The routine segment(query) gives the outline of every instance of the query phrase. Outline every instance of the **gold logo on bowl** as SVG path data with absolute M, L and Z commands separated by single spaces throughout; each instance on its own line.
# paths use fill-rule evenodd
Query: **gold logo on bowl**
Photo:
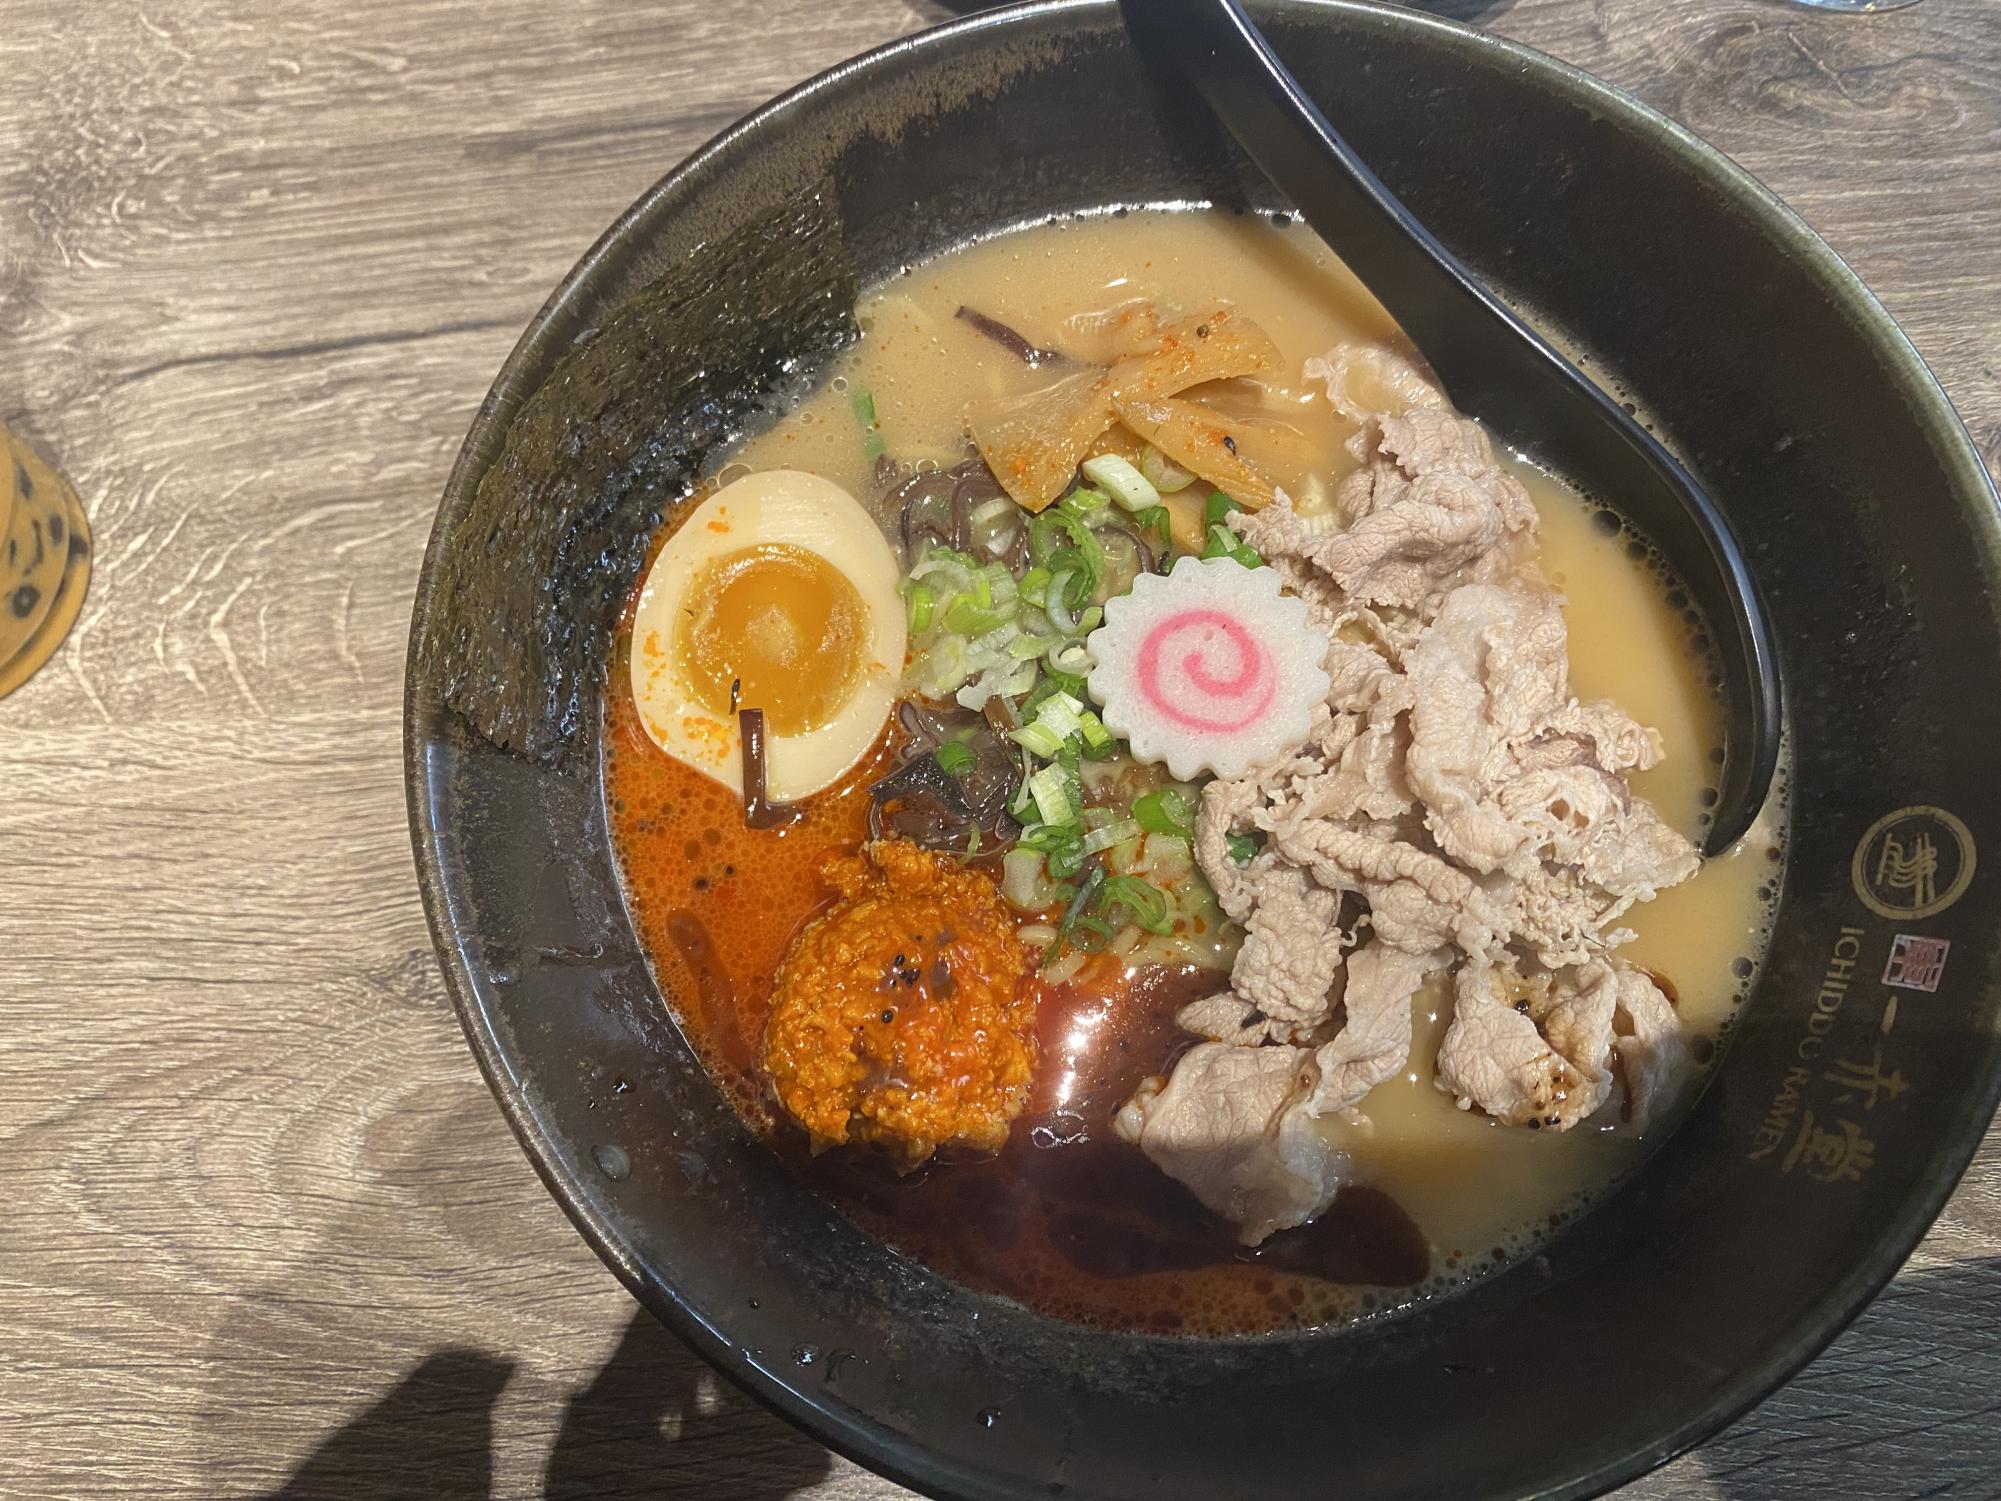
M 1952 813 L 1932 805 L 1905 807 L 1876 821 L 1857 845 L 1851 864 L 1851 877 L 1856 894 L 1874 913 L 1890 919 L 1917 919 L 1941 913 L 1956 903 L 1970 884 L 1976 865 L 1975 842 L 1966 825 Z

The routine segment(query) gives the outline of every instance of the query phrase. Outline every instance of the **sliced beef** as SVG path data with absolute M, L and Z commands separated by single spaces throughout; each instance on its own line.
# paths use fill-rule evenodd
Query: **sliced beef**
M 1486 954 L 1507 940 L 1507 911 L 1464 871 L 1412 843 L 1327 821 L 1292 818 L 1279 823 L 1272 831 L 1272 843 L 1282 857 L 1307 869 L 1316 881 L 1339 891 L 1355 891 L 1367 899 L 1376 940 L 1412 953 L 1427 953 L 1443 946 L 1455 946 L 1465 953 Z
M 1437 1086 L 1456 1097 L 1461 1108 L 1478 1108 L 1505 1124 L 1563 1129 L 1599 1110 L 1611 1092 L 1612 1079 L 1606 1065 L 1617 986 L 1608 967 L 1600 966 L 1581 983 L 1531 985 L 1516 972 L 1488 964 L 1467 964 L 1456 975 L 1454 1017 L 1440 1045 L 1437 1061 Z
M 1410 657 L 1411 742 L 1405 765 L 1407 781 L 1426 807 L 1426 824 L 1441 851 L 1474 872 L 1523 874 L 1537 862 L 1532 834 L 1497 805 L 1495 791 L 1517 771 L 1511 748 L 1535 737 L 1543 721 L 1567 699 L 1567 643 L 1557 599 L 1544 589 L 1470 585 L 1451 591 Z
M 1561 1130 L 1602 1111 L 1642 1125 L 1665 1109 L 1687 1074 L 1688 1050 L 1675 1010 L 1648 977 L 1609 958 L 1629 934 L 1612 926 L 1627 909 L 1695 872 L 1696 850 L 1628 788 L 1626 777 L 1659 761 L 1660 737 L 1608 703 L 1581 704 L 1570 692 L 1562 603 L 1525 559 L 1537 518 L 1524 490 L 1498 463 L 1483 431 L 1451 410 L 1414 362 L 1387 349 L 1340 348 L 1307 368 L 1360 429 L 1349 447 L 1363 466 L 1338 487 L 1336 516 L 1301 516 L 1286 497 L 1229 522 L 1273 566 L 1326 638 L 1330 688 L 1305 745 L 1279 763 L 1204 788 L 1193 851 L 1227 914 L 1247 931 L 1228 992 L 1186 1005 L 1177 1021 L 1203 1041 L 1126 1105 L 1119 1129 L 1213 1209 L 1240 1222 L 1248 1242 L 1319 1212 L 1346 1170 L 1312 1126 L 1408 1066 L 1412 995 L 1431 975 L 1455 966 L 1454 1013 L 1437 1058 L 1437 1082 L 1461 1103 L 1509 1124 Z M 1257 836 L 1259 851 L 1241 864 L 1231 854 L 1232 834 Z
M 1691 1073 L 1690 1051 L 1679 1016 L 1655 981 L 1642 970 L 1623 967 L 1618 970 L 1618 992 L 1614 1020 L 1614 1048 L 1627 1096 L 1626 1118 L 1638 1130 L 1671 1107 Z
M 1342 894 L 1321 885 L 1296 867 L 1271 861 L 1260 872 L 1256 902 L 1246 921 L 1246 935 L 1231 974 L 1235 993 L 1272 1022 L 1272 1035 L 1288 1041 L 1304 1041 L 1330 1014 L 1334 1000 L 1330 992 L 1341 969 L 1347 938 L 1338 925 Z
M 1428 615 L 1433 602 L 1457 576 L 1497 550 L 1511 536 L 1503 487 L 1456 472 L 1433 473 L 1410 481 L 1396 471 L 1385 471 L 1384 482 L 1395 487 L 1386 499 L 1380 482 L 1367 510 L 1347 530 L 1310 540 L 1300 554 L 1341 588 L 1348 600 L 1380 608 L 1394 608 Z M 1254 538 L 1261 529 L 1246 523 L 1245 534 Z
M 1188 1003 L 1175 1015 L 1176 1024 L 1190 1035 L 1235 1046 L 1252 1047 L 1273 1039 L 1275 1035 L 1272 1023 L 1252 1004 L 1230 990 Z
M 1339 345 L 1323 356 L 1308 359 L 1303 366 L 1303 379 L 1323 383 L 1330 406 L 1352 421 L 1365 424 L 1386 414 L 1401 414 L 1417 409 L 1443 407 L 1446 401 L 1441 391 L 1410 353 L 1380 345 Z
M 1394 1076 L 1407 1065 L 1413 1040 L 1412 996 L 1429 977 L 1452 961 L 1450 949 L 1415 956 L 1384 944 L 1373 944 L 1356 953 L 1349 965 L 1344 1000 L 1344 1021 L 1339 1033 L 1315 1052 L 1320 1079 L 1305 1106 L 1315 1117 L 1353 1107 L 1378 1084 Z
M 1245 1047 L 1203 1042 L 1184 1054 L 1166 1083 L 1144 1085 L 1116 1116 L 1115 1127 L 1123 1138 L 1137 1144 L 1158 1167 L 1187 1186 L 1210 1210 L 1240 1225 L 1240 1240 L 1254 1246 L 1274 1231 L 1308 1222 L 1328 1206 L 1347 1174 L 1348 1160 L 1328 1143 L 1302 1105 L 1319 1079 L 1309 1050 L 1284 1046 Z

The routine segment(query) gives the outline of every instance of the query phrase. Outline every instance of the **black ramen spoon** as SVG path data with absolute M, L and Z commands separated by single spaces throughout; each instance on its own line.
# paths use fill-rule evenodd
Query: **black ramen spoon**
M 1713 632 L 1726 698 L 1725 759 L 1705 848 L 1713 855 L 1746 832 L 1768 796 L 1778 760 L 1780 689 L 1769 626 L 1739 547 L 1717 507 L 1684 467 L 1640 424 L 1499 300 L 1404 207 L 1339 135 L 1233 0 L 1119 0 L 1127 28 L 1143 58 L 1194 86 L 1253 161 L 1358 276 L 1415 343 L 1457 407 L 1517 441 L 1534 436 L 1531 454 L 1634 521 L 1682 577 Z

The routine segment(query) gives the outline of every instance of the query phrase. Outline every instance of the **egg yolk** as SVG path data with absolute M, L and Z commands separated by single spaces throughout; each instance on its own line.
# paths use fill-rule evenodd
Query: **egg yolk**
M 687 590 L 674 642 L 678 672 L 697 704 L 720 717 L 748 707 L 762 709 L 770 733 L 795 736 L 817 729 L 832 720 L 852 694 L 864 668 L 868 630 L 867 609 L 852 582 L 820 556 L 797 545 L 768 542 L 725 554 L 705 564 Z

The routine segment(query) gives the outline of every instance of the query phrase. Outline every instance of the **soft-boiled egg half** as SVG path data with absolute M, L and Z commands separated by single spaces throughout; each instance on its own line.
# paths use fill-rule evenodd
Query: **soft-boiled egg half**
M 693 510 L 652 563 L 637 605 L 631 657 L 631 686 L 647 734 L 662 750 L 740 793 L 743 789 L 738 710 L 758 708 L 765 714 L 766 796 L 780 801 L 800 798 L 833 784 L 869 752 L 893 709 L 905 660 L 906 627 L 897 560 L 875 520 L 843 487 L 808 472 L 777 470 L 751 474 L 723 487 Z

